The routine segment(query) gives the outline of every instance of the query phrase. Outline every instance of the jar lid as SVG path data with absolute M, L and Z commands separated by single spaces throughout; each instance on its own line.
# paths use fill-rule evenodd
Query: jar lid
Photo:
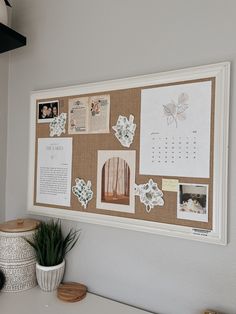
M 12 233 L 19 232 L 23 232 L 30 231 L 36 229 L 40 221 L 32 219 L 16 219 L 18 220 L 13 220 L 0 224 L 0 231 Z

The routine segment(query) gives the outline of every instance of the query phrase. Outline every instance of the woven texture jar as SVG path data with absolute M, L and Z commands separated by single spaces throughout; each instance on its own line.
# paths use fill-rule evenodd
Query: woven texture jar
M 2 291 L 9 292 L 16 292 L 26 290 L 32 288 L 37 285 L 36 276 L 36 262 L 35 253 L 33 249 L 25 240 L 25 238 L 32 240 L 36 229 L 39 222 L 35 220 L 29 219 L 19 220 L 10 221 L 0 225 L 0 268 L 4 273 L 6 277 L 6 282 L 5 286 Z

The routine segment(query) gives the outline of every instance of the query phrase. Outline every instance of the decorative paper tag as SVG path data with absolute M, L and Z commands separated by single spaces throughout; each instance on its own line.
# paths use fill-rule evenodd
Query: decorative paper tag
M 76 185 L 72 187 L 72 191 L 75 196 L 77 196 L 78 199 L 81 204 L 84 208 L 87 208 L 87 205 L 89 201 L 93 198 L 93 192 L 91 189 L 91 181 L 87 181 L 87 183 L 82 179 L 76 178 L 77 179 L 75 181 Z
M 162 206 L 164 205 L 163 194 L 161 190 L 158 187 L 157 183 L 153 182 L 153 180 L 151 179 L 147 182 L 149 183 L 141 184 L 139 185 L 135 184 L 135 195 L 140 197 L 140 201 L 146 206 L 146 211 L 149 213 L 154 206 Z
M 134 116 L 132 115 L 129 116 L 129 119 L 125 116 L 120 115 L 115 126 L 112 126 L 112 129 L 116 131 L 115 135 L 116 137 L 122 145 L 122 146 L 126 147 L 130 147 L 131 143 L 132 145 L 133 139 L 135 134 L 136 124 L 133 123 L 134 119 Z
M 162 179 L 162 190 L 165 191 L 174 192 L 178 192 L 178 188 L 179 180 L 173 179 Z
M 60 136 L 63 132 L 65 135 L 65 129 L 67 114 L 65 113 L 61 113 L 59 116 L 54 118 L 52 122 L 51 122 L 49 126 L 50 130 L 50 136 L 53 137 L 55 135 Z

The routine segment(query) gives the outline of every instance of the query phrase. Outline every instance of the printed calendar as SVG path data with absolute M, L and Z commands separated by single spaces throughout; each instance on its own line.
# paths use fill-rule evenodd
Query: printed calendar
M 210 174 L 210 143 L 212 90 L 211 81 L 202 81 L 200 82 L 186 83 L 162 87 L 143 89 L 141 95 L 141 121 L 140 156 L 140 174 L 149 175 L 209 178 Z

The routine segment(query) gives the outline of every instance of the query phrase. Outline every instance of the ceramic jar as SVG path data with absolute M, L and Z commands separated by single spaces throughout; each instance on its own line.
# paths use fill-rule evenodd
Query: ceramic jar
M 19 220 L 13 221 L 0 225 L 0 268 L 4 273 L 6 277 L 6 282 L 5 286 L 2 291 L 9 292 L 14 292 L 26 290 L 31 288 L 37 285 L 36 276 L 36 262 L 35 253 L 33 249 L 25 240 L 25 238 L 32 240 L 35 230 L 37 223 L 33 220 L 24 220 L 19 224 Z M 31 227 L 25 228 L 27 224 L 32 226 Z M 15 224 L 18 228 L 11 228 Z M 9 223 L 12 223 L 10 228 L 5 226 L 9 226 Z M 26 230 L 32 228 L 34 230 Z

